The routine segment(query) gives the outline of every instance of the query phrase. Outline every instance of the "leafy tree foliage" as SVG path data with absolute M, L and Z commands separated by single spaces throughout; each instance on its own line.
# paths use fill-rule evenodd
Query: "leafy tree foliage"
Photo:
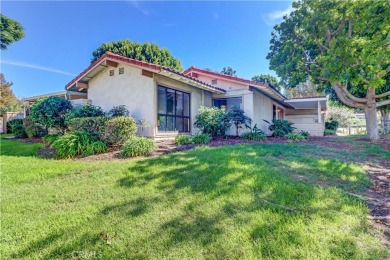
M 100 58 L 105 52 L 109 51 L 116 54 L 135 59 L 159 65 L 165 66 L 178 71 L 183 71 L 181 63 L 177 58 L 173 57 L 171 53 L 165 48 L 161 48 L 157 45 L 153 43 L 142 43 L 132 42 L 127 39 L 123 39 L 123 40 L 104 43 L 93 52 L 93 57 L 91 62 L 93 62 Z
M 130 111 L 126 108 L 128 107 L 124 105 L 118 105 L 120 106 L 115 106 L 108 112 L 108 116 L 109 115 L 113 117 L 125 116 L 129 116 L 130 115 Z
M 292 88 L 286 88 L 284 89 L 284 93 L 288 98 L 292 98 L 309 97 L 314 96 L 325 95 L 324 91 L 315 84 L 311 80 L 307 80 L 306 82 L 298 84 L 298 85 Z
M 16 112 L 21 110 L 20 105 L 19 107 L 19 102 L 10 87 L 14 84 L 11 82 L 7 82 L 3 74 L 0 74 L 0 112 Z
M 195 118 L 195 122 L 194 125 L 201 130 L 202 133 L 212 136 L 224 136 L 227 130 L 228 131 L 232 124 L 227 111 L 225 109 L 214 107 L 200 107 L 199 111 Z
M 245 115 L 243 110 L 238 107 L 233 107 L 233 108 L 228 110 L 228 116 L 233 125 L 235 126 L 236 130 L 236 136 L 240 135 L 239 134 L 239 129 L 244 127 L 241 126 L 244 125 L 250 125 L 252 120 L 247 116 Z
M 253 76 L 251 80 L 254 81 L 259 82 L 263 82 L 271 84 L 273 87 L 279 90 L 281 89 L 279 82 L 279 80 L 275 77 L 271 75 L 267 74 L 259 74 L 261 75 L 257 75 Z
M 105 114 L 101 107 L 88 104 L 86 105 L 80 106 L 72 108 L 66 115 L 65 122 L 67 124 L 74 118 L 96 117 L 100 117 L 105 115 Z
M 0 49 L 2 50 L 6 50 L 9 44 L 10 44 L 21 39 L 25 36 L 23 27 L 21 24 L 14 20 L 1 14 L 0 15 Z
M 47 128 L 51 127 L 60 129 L 64 129 L 66 125 L 65 122 L 65 116 L 73 107 L 71 102 L 62 98 L 58 97 L 49 97 L 44 99 L 43 99 L 32 105 L 31 109 L 31 113 L 30 117 L 36 122 L 43 125 Z
M 351 121 L 354 117 L 353 113 L 353 109 L 335 104 L 332 104 L 333 102 L 328 106 L 326 113 L 325 118 L 326 121 L 330 121 L 334 120 L 338 122 L 340 127 L 344 127 L 342 128 L 348 127 L 351 125 Z
M 221 74 L 232 76 L 236 76 L 236 71 L 231 68 L 232 67 L 224 67 L 222 71 L 221 70 Z
M 340 101 L 348 106 L 364 110 L 366 117 L 366 126 L 368 134 L 371 139 L 378 139 L 378 124 L 376 115 L 377 109 L 390 104 L 390 90 L 385 90 L 386 78 L 390 71 L 390 46 L 389 42 L 390 20 L 390 2 L 382 0 L 373 1 L 367 0 L 355 1 L 349 0 L 343 1 L 331 0 L 327 1 L 313 0 L 304 0 L 292 3 L 295 10 L 285 17 L 282 23 L 275 26 L 271 41 L 270 51 L 267 57 L 270 61 L 270 68 L 276 71 L 283 85 L 293 87 L 305 81 L 310 77 L 318 84 L 331 87 Z M 364 93 L 362 98 L 358 93 L 360 92 Z

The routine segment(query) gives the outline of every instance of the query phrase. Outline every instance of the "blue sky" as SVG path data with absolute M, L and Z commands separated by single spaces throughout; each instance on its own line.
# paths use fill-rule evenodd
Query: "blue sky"
M 273 25 L 281 21 L 283 15 L 292 6 L 290 1 L 225 2 L 198 2 L 155 2 L 131 1 L 99 2 L 95 1 L 43 2 L 18 2 L 3 1 L 1 5 L 1 13 L 21 23 L 25 29 L 25 38 L 9 46 L 8 50 L 1 52 L 1 72 L 5 74 L 6 79 L 14 83 L 12 89 L 18 98 L 63 90 L 65 85 L 89 65 L 94 50 L 104 42 L 109 42 L 127 38 L 132 41 L 143 42 L 153 42 L 167 49 L 180 60 L 185 69 L 192 66 L 220 71 L 226 66 L 230 66 L 237 71 L 238 77 L 249 78 L 257 74 L 268 73 L 275 75 L 269 68 L 268 60 L 264 57 L 268 54 L 270 36 Z

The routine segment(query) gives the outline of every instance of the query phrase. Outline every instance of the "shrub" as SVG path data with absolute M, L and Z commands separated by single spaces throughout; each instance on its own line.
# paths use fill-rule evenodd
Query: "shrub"
M 236 128 L 236 136 L 238 136 L 240 127 L 241 128 L 243 128 L 242 125 L 252 124 L 251 123 L 251 119 L 245 115 L 243 110 L 238 107 L 234 107 L 234 108 L 228 110 L 228 117 L 232 124 L 234 124 Z
M 23 125 L 23 119 L 13 119 L 9 121 L 6 124 L 7 133 L 13 133 L 14 129 L 14 125 Z
M 273 136 L 282 137 L 286 136 L 288 133 L 292 133 L 294 129 L 297 129 L 291 125 L 295 124 L 285 120 L 278 120 L 274 119 L 271 124 L 269 121 L 265 120 L 262 120 L 269 124 L 269 130 L 273 132 L 272 134 Z
M 105 127 L 105 125 L 106 121 L 110 118 L 104 117 L 85 117 L 83 118 L 74 118 L 70 120 L 69 125 L 69 130 L 72 132 L 87 132 L 100 139 L 102 139 L 104 135 Z
M 253 128 L 249 125 L 245 125 L 248 130 L 249 128 L 249 132 L 244 133 L 240 136 L 244 139 L 256 141 L 264 140 L 266 139 L 266 135 L 265 134 L 262 130 L 257 127 L 257 124 L 255 124 Z
M 194 135 L 192 139 L 192 143 L 195 144 L 208 144 L 210 142 L 211 138 L 209 135 L 202 133 L 197 133 L 199 134 Z
M 97 106 L 93 106 L 93 105 L 88 104 L 86 105 L 80 106 L 72 108 L 66 115 L 65 118 L 65 123 L 68 124 L 70 123 L 71 119 L 76 118 L 95 117 L 101 117 L 105 115 L 104 112 L 101 107 Z
M 337 131 L 339 125 L 338 121 L 334 120 L 331 120 L 333 121 L 325 122 L 325 129 Z
M 75 133 L 66 134 L 60 137 L 52 143 L 51 147 L 56 150 L 56 156 L 59 158 L 71 158 L 78 155 L 88 156 L 93 154 L 105 152 L 107 148 L 106 144 L 100 141 L 94 136 L 87 132 L 73 132 Z
M 124 105 L 118 105 L 120 106 L 115 106 L 108 112 L 108 116 L 109 115 L 113 117 L 126 116 L 126 117 L 130 115 L 130 113 L 126 106 Z
M 177 145 L 190 144 L 192 141 L 190 137 L 185 135 L 178 135 L 175 139 L 175 144 Z
M 143 155 L 148 155 L 155 149 L 155 145 L 153 141 L 153 140 L 143 137 L 138 137 L 134 136 L 134 137 L 129 138 L 125 143 L 123 148 L 120 154 L 125 157 L 133 157 Z
M 329 129 L 325 129 L 324 131 L 324 135 L 336 135 L 336 131 L 334 130 Z
M 48 144 L 50 145 L 60 137 L 60 136 L 56 134 L 51 134 L 53 135 L 47 135 L 42 138 L 43 142 Z
M 15 124 L 14 126 L 13 124 L 12 131 L 13 133 L 16 138 L 27 138 L 27 134 L 25 130 L 25 128 L 23 124 Z
M 46 127 L 46 129 L 51 128 L 49 127 L 56 128 L 63 130 L 66 126 L 65 121 L 65 116 L 73 107 L 71 102 L 62 98 L 53 96 L 41 100 L 32 105 L 31 110 L 31 117 L 35 122 L 40 124 Z
M 307 137 L 306 137 L 300 133 L 292 132 L 293 133 L 289 133 L 285 135 L 285 137 L 287 140 L 294 141 L 302 141 L 307 139 Z
M 231 126 L 231 121 L 228 114 L 225 109 L 221 109 L 216 107 L 201 107 L 198 113 L 195 118 L 195 121 L 194 125 L 201 130 L 202 133 L 212 136 L 224 136 L 226 132 Z
M 307 140 L 310 135 L 309 132 L 301 130 L 299 133 L 305 137 L 306 137 Z
M 42 126 L 35 123 L 30 117 L 27 117 L 23 119 L 23 123 L 27 137 L 29 138 L 33 138 L 42 137 L 46 135 L 47 135 L 48 132 L 46 128 L 42 127 Z
M 137 125 L 135 119 L 131 117 L 119 116 L 120 117 L 116 117 L 108 119 L 105 123 L 104 133 L 102 137 L 102 140 L 107 143 L 113 145 L 119 145 L 124 143 L 128 138 L 136 135 L 137 131 Z

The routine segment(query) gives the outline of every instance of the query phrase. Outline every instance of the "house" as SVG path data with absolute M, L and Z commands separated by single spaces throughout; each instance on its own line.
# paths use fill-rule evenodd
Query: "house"
M 253 119 L 253 123 L 269 135 L 268 124 L 262 120 L 285 119 L 293 121 L 298 130 L 304 130 L 309 132 L 313 135 L 323 135 L 324 126 L 322 113 L 326 108 L 326 97 L 317 97 L 302 99 L 287 99 L 277 89 L 266 83 L 260 83 L 236 77 L 229 76 L 192 67 L 182 73 L 159 65 L 152 64 L 107 52 L 65 86 L 67 92 L 83 94 L 91 104 L 99 106 L 106 111 L 110 110 L 113 106 L 126 105 L 132 115 L 138 120 L 144 119 L 151 125 L 145 132 L 146 136 L 156 139 L 172 138 L 179 134 L 194 134 L 199 131 L 194 126 L 195 116 L 201 106 L 224 106 L 228 108 L 239 106 L 244 110 L 246 115 Z M 228 134 L 234 134 L 234 130 L 232 129 Z

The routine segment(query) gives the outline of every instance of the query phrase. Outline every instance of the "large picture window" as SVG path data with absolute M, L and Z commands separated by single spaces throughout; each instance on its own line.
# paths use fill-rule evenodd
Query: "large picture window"
M 158 131 L 167 131 L 190 132 L 190 94 L 180 91 L 161 86 L 158 86 Z

